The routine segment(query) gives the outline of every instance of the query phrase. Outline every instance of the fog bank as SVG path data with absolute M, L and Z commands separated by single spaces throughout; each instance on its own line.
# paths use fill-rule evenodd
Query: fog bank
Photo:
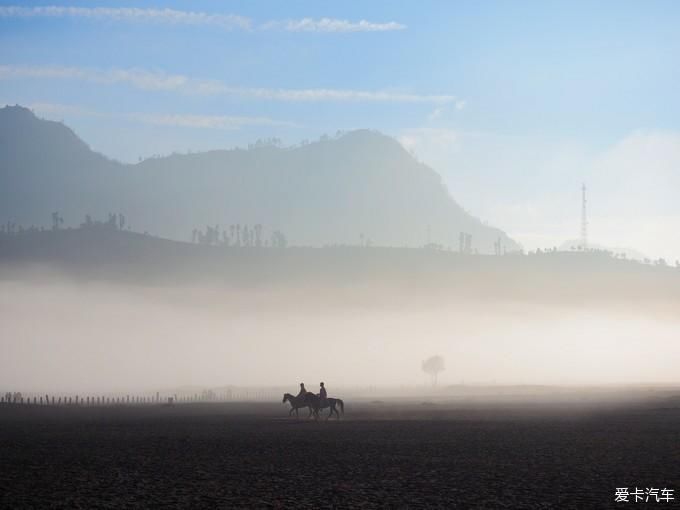
M 602 307 L 553 305 L 497 300 L 444 300 L 436 304 L 423 300 L 389 300 L 358 286 L 345 289 L 345 302 L 316 303 L 313 289 L 271 291 L 199 287 L 154 287 L 97 283 L 2 281 L 0 285 L 0 314 L 3 318 L 0 339 L 0 387 L 26 391 L 146 391 L 190 385 L 203 386 L 241 385 L 246 386 L 289 385 L 293 391 L 301 380 L 314 387 L 323 379 L 332 387 L 364 385 L 429 385 L 428 376 L 421 371 L 421 361 L 435 353 L 444 356 L 447 368 L 440 376 L 440 384 L 573 384 L 680 383 L 675 361 L 680 355 L 680 343 L 676 342 L 679 323 L 671 314 Z

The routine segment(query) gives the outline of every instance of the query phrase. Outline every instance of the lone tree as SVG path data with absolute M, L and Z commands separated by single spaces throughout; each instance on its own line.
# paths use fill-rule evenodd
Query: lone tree
M 438 373 L 445 369 L 444 357 L 436 355 L 427 359 L 422 362 L 422 370 L 426 373 L 432 377 L 433 386 L 437 386 L 437 381 Z

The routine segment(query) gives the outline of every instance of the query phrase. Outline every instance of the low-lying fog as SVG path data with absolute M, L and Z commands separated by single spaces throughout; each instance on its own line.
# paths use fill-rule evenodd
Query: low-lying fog
M 527 303 L 451 301 L 435 305 L 422 300 L 383 305 L 378 294 L 368 301 L 362 290 L 345 289 L 342 301 L 319 303 L 313 291 L 229 291 L 222 288 L 145 287 L 65 282 L 36 283 L 2 281 L 0 285 L 0 315 L 3 319 L 0 340 L 0 387 L 20 391 L 142 391 L 183 386 L 221 386 L 230 384 L 248 386 L 289 385 L 294 391 L 301 380 L 313 387 L 322 379 L 333 387 L 361 385 L 429 385 L 429 378 L 421 370 L 421 360 L 437 353 L 445 357 L 446 369 L 439 377 L 440 384 L 561 384 L 680 383 L 678 321 L 668 314 L 652 315 L 611 308 L 548 306 Z

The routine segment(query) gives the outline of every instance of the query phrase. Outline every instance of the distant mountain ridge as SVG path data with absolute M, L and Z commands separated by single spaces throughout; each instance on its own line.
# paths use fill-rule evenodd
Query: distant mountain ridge
M 19 106 L 0 108 L 0 224 L 10 220 L 23 225 L 48 225 L 52 211 L 59 211 L 66 224 L 79 225 L 87 213 L 95 218 L 105 218 L 108 212 L 123 212 L 134 230 L 145 231 L 173 239 L 189 240 L 193 229 L 217 224 L 226 229 L 232 224 L 264 224 L 271 230 L 282 230 L 292 244 L 318 246 L 329 244 L 359 244 L 362 240 L 385 246 L 421 246 L 429 242 L 457 248 L 460 231 L 472 234 L 472 250 L 491 253 L 498 238 L 508 252 L 519 246 L 500 230 L 487 226 L 464 211 L 452 198 L 436 172 L 411 157 L 396 140 L 373 131 L 361 130 L 293 148 L 264 145 L 248 149 L 221 150 L 148 159 L 133 165 L 119 163 L 91 150 L 72 130 L 60 123 L 39 119 L 28 109 Z

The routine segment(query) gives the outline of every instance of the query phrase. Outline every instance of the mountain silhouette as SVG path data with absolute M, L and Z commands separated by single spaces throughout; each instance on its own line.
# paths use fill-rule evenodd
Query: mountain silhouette
M 248 149 L 220 150 L 147 159 L 137 164 L 119 163 L 91 150 L 73 131 L 61 123 L 39 119 L 29 110 L 20 106 L 0 108 L 0 221 L 12 221 L 21 225 L 48 225 L 52 211 L 59 211 L 66 225 L 79 225 L 87 213 L 95 218 L 104 218 L 108 212 L 123 212 L 133 229 L 179 240 L 190 240 L 192 230 L 207 225 L 262 224 L 273 230 L 282 230 L 292 244 L 316 246 L 331 244 L 357 244 L 362 240 L 385 246 L 421 246 L 429 242 L 457 248 L 460 231 L 472 234 L 472 249 L 484 253 L 493 252 L 494 243 L 500 238 L 506 250 L 516 250 L 518 246 L 501 231 L 484 224 L 464 211 L 453 199 L 435 171 L 414 159 L 396 140 L 373 131 L 359 130 L 295 147 L 283 148 L 267 143 L 258 143 Z

